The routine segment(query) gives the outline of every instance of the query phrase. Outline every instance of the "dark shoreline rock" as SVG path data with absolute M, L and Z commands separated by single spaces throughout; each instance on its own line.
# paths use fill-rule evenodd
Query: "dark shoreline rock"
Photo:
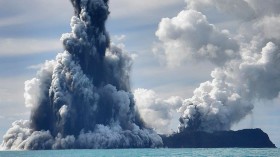
M 245 130 L 231 131 L 219 131 L 211 133 L 199 131 L 192 131 L 186 130 L 182 132 L 178 133 L 175 133 L 171 135 L 161 135 L 162 139 L 163 139 L 164 147 L 173 148 L 231 148 L 235 147 L 240 148 L 276 148 L 276 147 L 270 140 L 267 134 L 260 129 L 243 129 Z

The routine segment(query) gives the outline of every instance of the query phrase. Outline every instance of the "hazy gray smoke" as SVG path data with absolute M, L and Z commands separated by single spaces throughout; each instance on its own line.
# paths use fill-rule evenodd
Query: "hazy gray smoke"
M 65 49 L 64 53 L 59 53 L 55 60 L 46 62 L 35 78 L 25 82 L 25 92 L 24 94 L 26 106 L 32 108 L 31 116 L 29 121 L 16 121 L 4 136 L 4 140 L 1 146 L 4 149 L 56 149 L 79 148 L 119 148 L 142 147 L 158 147 L 162 145 L 162 139 L 153 131 L 146 128 L 139 115 L 135 106 L 133 94 L 130 91 L 129 75 L 132 62 L 130 55 L 122 51 L 122 49 L 116 46 L 110 46 L 110 41 L 109 36 L 105 28 L 105 22 L 109 14 L 108 7 L 108 0 L 71 0 L 75 10 L 75 15 L 71 20 L 72 33 L 63 34 L 61 39 Z
M 260 99 L 265 100 L 271 100 L 275 98 L 279 95 L 280 87 L 280 30 L 278 26 L 280 22 L 280 4 L 278 0 L 260 1 L 262 0 L 238 0 L 234 1 L 226 0 L 186 0 L 187 4 L 187 8 L 179 13 L 176 17 L 170 19 L 166 18 L 162 19 L 156 34 L 159 39 L 156 49 L 162 50 L 160 55 L 165 57 L 168 65 L 173 66 L 178 66 L 190 60 L 207 60 L 213 63 L 216 67 L 211 74 L 212 80 L 201 83 L 199 87 L 195 89 L 194 94 L 191 98 L 185 99 L 178 111 L 182 114 L 180 121 L 180 125 L 179 130 L 182 131 L 186 129 L 195 130 L 213 131 L 218 130 L 229 130 L 233 124 L 238 122 L 251 112 L 254 107 L 254 103 Z M 210 23 L 216 20 L 216 25 Z

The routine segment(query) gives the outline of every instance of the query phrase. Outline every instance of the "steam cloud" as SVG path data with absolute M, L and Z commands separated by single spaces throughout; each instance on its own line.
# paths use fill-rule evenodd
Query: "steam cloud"
M 237 123 L 252 111 L 255 102 L 260 99 L 265 100 L 271 100 L 278 96 L 280 89 L 280 38 L 279 34 L 280 12 L 280 2 L 276 0 L 263 1 L 259 0 L 210 0 L 206 1 L 202 0 L 186 0 L 187 4 L 187 8 L 179 13 L 175 18 L 164 18 L 160 23 L 156 35 L 160 41 L 155 48 L 156 54 L 163 56 L 169 66 L 179 66 L 188 61 L 195 60 L 197 61 L 206 60 L 217 66 L 211 73 L 212 80 L 201 83 L 199 87 L 195 89 L 194 94 L 191 98 L 185 99 L 178 111 L 181 113 L 179 131 L 187 130 L 200 130 L 212 132 L 218 130 L 229 130 L 233 124 Z M 218 17 L 217 25 L 211 24 L 208 19 L 215 21 L 215 17 Z M 213 14 L 205 15 L 210 12 Z
M 11 127 L 4 136 L 4 140 L 1 146 L 4 149 L 56 149 L 79 148 L 117 148 L 140 147 L 157 147 L 162 146 L 162 139 L 153 131 L 145 127 L 144 123 L 140 117 L 134 102 L 134 97 L 130 90 L 129 75 L 132 62 L 131 56 L 118 47 L 110 44 L 109 36 L 105 28 L 105 22 L 109 14 L 108 7 L 108 0 L 71 0 L 75 10 L 75 14 L 71 20 L 72 33 L 63 34 L 61 39 L 65 49 L 64 53 L 59 53 L 55 60 L 46 62 L 35 78 L 25 82 L 25 105 L 32 109 L 30 120 L 25 121 L 21 120 L 14 122 Z
M 174 96 L 167 99 L 158 98 L 158 97 L 154 91 L 145 89 L 136 89 L 134 93 L 136 103 L 139 110 L 139 112 L 145 123 L 150 127 L 155 129 L 158 133 L 165 134 L 171 133 L 171 129 L 170 126 L 172 121 L 175 117 L 174 115 L 176 111 L 182 104 L 183 99 L 177 96 Z

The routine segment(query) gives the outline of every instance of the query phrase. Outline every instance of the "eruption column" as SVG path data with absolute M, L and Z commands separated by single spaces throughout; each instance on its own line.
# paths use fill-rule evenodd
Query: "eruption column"
M 63 34 L 61 39 L 65 49 L 64 53 L 59 53 L 55 60 L 46 62 L 35 78 L 25 82 L 25 105 L 31 108 L 31 117 L 29 121 L 20 120 L 13 123 L 13 127 L 8 130 L 1 145 L 3 149 L 56 149 L 79 148 L 117 148 L 140 147 L 157 147 L 162 145 L 162 139 L 153 131 L 146 128 L 137 111 L 132 93 L 130 92 L 129 75 L 132 62 L 131 57 L 116 46 L 110 46 L 110 41 L 109 36 L 105 28 L 105 23 L 109 14 L 108 7 L 108 0 L 71 0 L 74 7 L 75 13 L 71 20 L 72 33 Z

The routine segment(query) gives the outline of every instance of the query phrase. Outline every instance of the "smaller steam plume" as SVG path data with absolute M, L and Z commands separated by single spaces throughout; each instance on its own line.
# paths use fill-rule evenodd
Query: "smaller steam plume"
M 167 65 L 175 67 L 181 65 L 185 62 L 194 61 L 208 61 L 217 66 L 211 73 L 212 80 L 201 83 L 199 87 L 195 89 L 191 98 L 183 100 L 181 107 L 177 110 L 181 113 L 179 131 L 189 130 L 196 131 L 205 131 L 209 132 L 223 130 L 229 130 L 233 124 L 237 123 L 252 112 L 255 103 L 259 100 L 271 100 L 278 97 L 280 89 L 280 38 L 279 34 L 280 30 L 277 26 L 280 20 L 280 3 L 276 0 L 267 1 L 245 0 L 230 1 L 214 0 L 207 1 L 199 0 L 187 0 L 187 8 L 179 13 L 176 17 L 170 18 L 163 18 L 155 35 L 159 38 L 159 43 L 155 49 L 157 54 L 165 57 Z M 217 17 L 222 20 L 216 25 L 210 23 L 208 19 L 213 20 L 212 15 L 206 16 L 209 10 Z M 234 20 L 237 24 L 232 23 L 233 28 L 228 25 L 218 25 L 220 23 L 226 23 Z

